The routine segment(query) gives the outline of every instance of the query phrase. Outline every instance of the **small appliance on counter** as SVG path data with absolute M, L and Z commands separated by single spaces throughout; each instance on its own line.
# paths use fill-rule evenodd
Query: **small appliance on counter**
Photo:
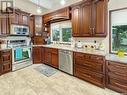
M 82 42 L 80 41 L 79 40 L 76 44 L 77 49 L 78 48 L 82 48 L 83 46 Z

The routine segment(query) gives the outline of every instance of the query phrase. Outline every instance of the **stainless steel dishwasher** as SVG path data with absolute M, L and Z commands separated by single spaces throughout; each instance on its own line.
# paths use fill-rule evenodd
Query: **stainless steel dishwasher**
M 60 70 L 72 75 L 73 75 L 73 52 L 72 51 L 64 50 L 59 50 L 59 68 Z

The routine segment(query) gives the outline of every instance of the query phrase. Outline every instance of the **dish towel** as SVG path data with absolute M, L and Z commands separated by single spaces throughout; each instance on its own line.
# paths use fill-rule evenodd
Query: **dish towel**
M 18 60 L 22 59 L 23 55 L 22 54 L 22 48 L 16 48 L 15 50 L 16 56 L 16 60 Z

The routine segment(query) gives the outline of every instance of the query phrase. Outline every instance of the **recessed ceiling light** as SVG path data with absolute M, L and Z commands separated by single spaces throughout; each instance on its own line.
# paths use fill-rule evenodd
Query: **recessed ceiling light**
M 37 8 L 37 13 L 40 14 L 42 13 L 42 11 L 40 7 Z
M 61 5 L 65 5 L 66 4 L 65 0 L 61 0 L 60 3 Z

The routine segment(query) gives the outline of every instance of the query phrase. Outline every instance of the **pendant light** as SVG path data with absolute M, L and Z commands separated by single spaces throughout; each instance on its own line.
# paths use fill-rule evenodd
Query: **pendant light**
M 37 10 L 36 10 L 38 14 L 41 14 L 42 12 L 42 10 L 40 6 L 40 0 L 38 0 L 37 5 Z

